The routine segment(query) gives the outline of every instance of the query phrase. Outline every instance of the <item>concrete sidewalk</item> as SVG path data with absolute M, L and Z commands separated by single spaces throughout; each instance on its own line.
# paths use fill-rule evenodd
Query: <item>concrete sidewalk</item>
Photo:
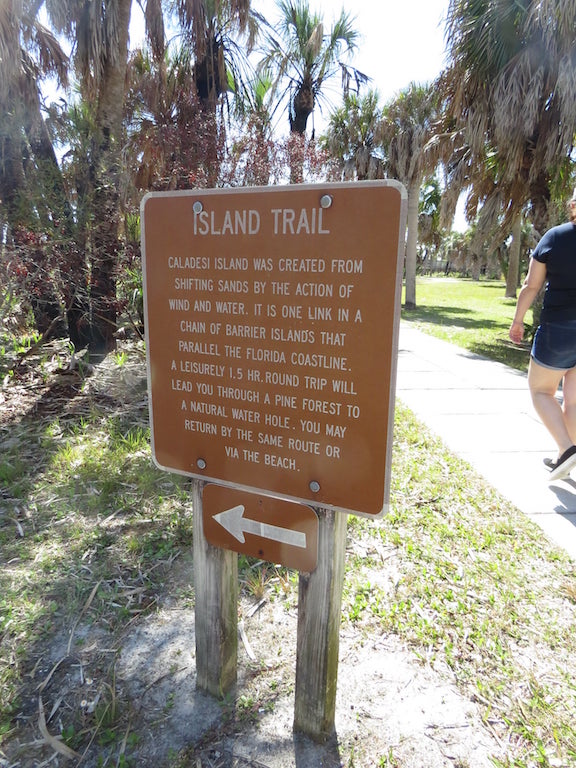
M 571 478 L 548 484 L 548 471 L 543 463 L 544 457 L 556 457 L 555 444 L 533 410 L 525 374 L 492 361 L 425 334 L 402 322 L 400 331 L 397 385 L 397 397 L 453 451 L 477 469 L 491 485 L 541 527 L 550 539 L 576 559 L 576 470 Z

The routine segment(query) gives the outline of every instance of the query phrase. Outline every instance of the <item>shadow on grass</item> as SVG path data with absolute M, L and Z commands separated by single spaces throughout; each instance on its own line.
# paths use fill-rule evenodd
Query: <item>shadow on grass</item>
M 519 370 L 526 371 L 528 366 L 531 344 L 527 341 L 521 345 L 513 345 L 508 338 L 508 323 L 478 317 L 477 313 L 472 310 L 462 307 L 451 306 L 441 307 L 436 306 L 432 307 L 423 306 L 408 310 L 403 308 L 402 319 L 410 323 L 420 323 L 439 328 L 457 328 L 470 331 L 479 330 L 491 331 L 494 336 L 492 341 L 481 340 L 468 343 L 466 347 L 470 352 Z M 487 286 L 487 288 L 498 288 L 498 286 Z M 500 331 L 502 335 L 496 335 Z
M 530 355 L 530 345 L 514 346 L 505 339 L 501 339 L 493 343 L 479 342 L 471 345 L 469 349 L 473 353 L 516 369 L 523 371 L 527 371 Z
M 433 306 L 435 307 L 417 307 L 413 309 L 403 309 L 403 319 L 412 322 L 416 321 L 439 326 L 457 326 L 471 329 L 482 328 L 486 329 L 504 327 L 502 323 L 497 322 L 483 318 L 478 318 L 477 314 L 471 310 L 461 307 L 450 306 L 444 307 Z

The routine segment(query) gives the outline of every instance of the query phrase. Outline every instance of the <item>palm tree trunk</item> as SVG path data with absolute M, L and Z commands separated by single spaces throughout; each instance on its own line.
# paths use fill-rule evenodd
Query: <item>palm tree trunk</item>
M 512 240 L 509 251 L 509 260 L 506 281 L 506 287 L 505 298 L 516 298 L 517 294 L 518 281 L 519 277 L 519 266 L 521 245 L 522 223 L 522 217 L 519 213 L 515 218 L 512 228 Z
M 422 178 L 418 177 L 408 186 L 407 232 L 405 264 L 405 309 L 416 309 L 416 270 L 417 258 L 418 226 L 419 196 Z
M 290 152 L 290 180 L 292 184 L 302 183 L 304 179 L 304 160 L 306 140 L 305 135 L 308 118 L 312 113 L 314 106 L 314 96 L 310 85 L 303 85 L 297 90 L 292 102 L 290 112 L 290 138 L 289 142 Z
M 122 137 L 122 119 L 124 102 L 131 0 L 117 0 L 117 25 L 116 48 L 107 53 L 99 89 L 95 136 L 92 159 L 94 236 L 91 271 L 92 336 L 89 347 L 92 359 L 100 359 L 116 347 L 115 337 L 117 317 L 116 288 L 116 273 L 120 244 L 119 238 L 120 230 L 119 192 L 120 184 Z
M 306 137 L 293 131 L 288 138 L 287 143 L 287 148 L 289 160 L 290 174 L 290 184 L 301 184 L 304 180 L 304 163 L 306 148 Z
M 546 174 L 543 170 L 531 185 L 530 190 L 532 205 L 532 220 L 537 233 L 541 237 L 547 230 L 550 226 L 549 205 L 551 196 L 550 191 L 550 185 Z M 530 331 L 530 336 L 532 339 L 540 323 L 540 319 L 545 288 L 543 286 L 532 305 L 532 325 Z
M 530 196 L 532 211 L 532 221 L 539 237 L 543 235 L 550 226 L 550 221 L 549 206 L 551 197 L 550 188 L 550 184 L 547 173 L 541 172 L 530 185 Z

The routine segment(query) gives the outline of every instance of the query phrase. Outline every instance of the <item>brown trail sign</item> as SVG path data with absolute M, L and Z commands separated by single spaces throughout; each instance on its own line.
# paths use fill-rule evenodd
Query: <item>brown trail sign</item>
M 143 199 L 143 256 L 153 453 L 160 467 L 202 479 L 332 509 L 373 516 L 381 514 L 387 505 L 403 245 L 404 193 L 397 182 L 367 182 L 350 184 L 151 193 Z

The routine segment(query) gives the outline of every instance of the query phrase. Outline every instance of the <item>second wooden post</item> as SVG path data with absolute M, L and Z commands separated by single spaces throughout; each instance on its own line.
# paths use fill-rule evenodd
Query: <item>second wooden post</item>
M 317 510 L 319 518 L 318 563 L 316 570 L 309 574 L 300 574 L 299 589 L 294 730 L 307 735 L 318 741 L 324 741 L 334 733 L 339 646 L 339 636 L 346 547 L 347 517 L 345 513 L 321 510 Z

